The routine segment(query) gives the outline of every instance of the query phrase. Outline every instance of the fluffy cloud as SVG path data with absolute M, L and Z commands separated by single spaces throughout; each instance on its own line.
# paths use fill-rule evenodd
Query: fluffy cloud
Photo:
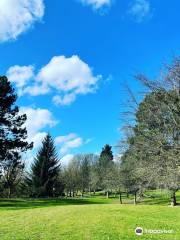
M 77 136 L 76 134 L 72 133 L 69 134 L 64 136 L 60 136 L 56 138 L 55 137 L 55 142 L 56 144 L 61 146 L 60 149 L 60 153 L 63 155 L 67 153 L 69 151 L 75 148 L 77 148 L 81 146 L 85 143 L 83 139 L 82 138 Z
M 77 56 L 73 56 L 67 59 L 65 56 L 56 56 L 51 59 L 49 63 L 40 69 L 37 75 L 34 74 L 34 68 L 31 66 L 13 66 L 7 71 L 7 75 L 10 80 L 15 83 L 17 87 L 21 94 L 28 94 L 34 96 L 46 94 L 51 92 L 55 94 L 52 100 L 56 105 L 68 105 L 72 103 L 76 99 L 77 95 L 82 95 L 94 92 L 97 88 L 97 82 L 101 79 L 101 75 L 94 76 L 91 68 Z
M 151 15 L 151 11 L 150 2 L 147 0 L 133 0 L 130 5 L 128 10 L 128 14 L 132 16 L 135 21 L 140 23 L 141 22 Z
M 34 77 L 34 67 L 32 66 L 25 66 L 21 67 L 21 66 L 16 65 L 14 66 L 9 68 L 7 72 L 7 75 L 10 81 L 16 84 L 16 85 L 18 89 L 22 89 L 30 80 L 31 79 Z M 21 92 L 20 93 L 21 95 Z
M 26 114 L 27 116 L 27 120 L 25 124 L 26 127 L 28 132 L 28 141 L 31 142 L 33 141 L 34 143 L 34 148 L 35 148 L 39 147 L 42 141 L 46 134 L 47 133 L 43 131 L 44 128 L 49 127 L 51 128 L 57 124 L 57 122 L 53 117 L 52 113 L 49 110 L 45 109 L 37 108 L 37 109 L 29 107 L 22 107 L 20 110 L 20 114 Z
M 90 67 L 77 56 L 73 56 L 69 58 L 67 58 L 64 56 L 55 56 L 57 57 L 53 57 L 49 63 L 41 69 L 37 76 L 37 80 L 45 85 L 49 86 L 50 88 L 54 88 L 60 91 L 65 92 L 69 92 L 73 91 L 76 94 L 86 94 L 86 93 L 94 91 L 95 86 L 100 76 L 94 77 L 90 68 Z
M 33 26 L 34 22 L 37 21 L 41 20 L 44 14 L 44 7 L 43 0 L 1 0 L 0 3 L 0 42 L 6 41 L 8 40 L 15 39 L 22 33 L 26 31 L 32 26 Z
M 96 10 L 101 8 L 104 7 L 108 6 L 108 8 L 111 4 L 112 0 L 80 0 L 81 2 L 82 3 L 86 5 L 89 5 L 93 7 L 93 9 L 97 9 Z

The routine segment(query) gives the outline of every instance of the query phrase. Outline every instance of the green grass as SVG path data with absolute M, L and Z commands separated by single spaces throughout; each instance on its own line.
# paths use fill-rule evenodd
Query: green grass
M 180 240 L 180 206 L 172 208 L 168 204 L 169 199 L 167 194 L 163 192 L 148 192 L 146 198 L 136 206 L 130 204 L 132 200 L 132 197 L 123 199 L 126 204 L 120 205 L 117 198 L 113 198 L 107 199 L 102 196 L 98 196 L 89 198 L 77 199 L 40 199 L 36 200 L 30 199 L 11 199 L 13 200 L 3 199 L 0 200 L 0 240 L 65 240 L 121 240 L 148 239 Z M 162 229 L 173 230 L 174 234 L 164 234 L 160 235 L 154 234 L 145 234 L 139 237 L 135 235 L 134 230 L 138 225 L 146 229 Z M 180 200 L 180 194 L 178 194 L 178 200 Z

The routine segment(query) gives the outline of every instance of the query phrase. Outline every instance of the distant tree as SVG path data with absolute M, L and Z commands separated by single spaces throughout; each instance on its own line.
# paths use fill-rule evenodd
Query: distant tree
M 90 191 L 93 191 L 94 195 L 96 192 L 96 190 L 98 190 L 100 185 L 99 178 L 99 173 L 98 169 L 99 171 L 98 158 L 96 162 L 93 162 L 92 166 L 91 164 L 90 175 Z
M 122 194 L 124 190 L 125 192 L 125 189 L 123 183 L 123 178 L 124 178 L 122 173 L 122 169 L 121 167 L 122 163 L 121 156 L 118 156 L 116 159 L 114 167 L 114 185 L 115 193 L 119 193 L 119 201 L 122 205 L 123 201 L 122 203 Z
M 145 188 L 146 184 L 145 180 L 147 172 L 145 166 L 141 166 L 141 164 L 142 162 L 140 157 L 136 155 L 134 146 L 130 146 L 130 147 L 124 154 L 121 159 L 121 166 L 120 173 L 121 181 L 123 188 L 127 191 L 128 195 L 130 193 L 134 195 L 134 204 L 138 203 L 137 202 L 137 195 L 141 193 L 142 193 Z
M 81 193 L 81 197 L 86 192 L 87 192 L 91 193 L 92 189 L 95 192 L 97 188 L 98 184 L 97 183 L 99 179 L 96 173 L 97 173 L 96 168 L 98 160 L 99 159 L 97 155 L 93 154 L 78 154 L 73 157 L 73 158 L 68 164 L 68 165 L 64 167 L 63 172 L 63 177 L 67 196 L 73 197 Z
M 106 192 L 106 195 L 108 199 L 109 197 L 109 193 L 116 192 L 116 171 L 115 167 L 116 167 L 114 163 L 110 164 L 109 164 L 107 168 L 105 170 L 105 174 L 103 178 L 103 188 Z
M 102 150 L 100 156 L 99 161 L 100 167 L 101 165 L 103 169 L 104 168 L 110 163 L 108 162 L 111 162 L 113 161 L 113 157 L 112 148 L 110 145 L 106 144 Z
M 70 197 L 75 197 L 78 193 L 79 188 L 80 190 L 80 165 L 79 161 L 78 161 L 74 158 L 69 162 L 68 166 L 64 167 L 63 172 L 63 177 L 65 186 L 66 194 L 66 195 Z
M 54 142 L 50 134 L 47 134 L 42 143 L 42 146 L 38 152 L 36 157 L 34 160 L 34 162 L 31 167 L 30 182 L 31 183 L 34 195 L 38 197 L 53 197 L 56 193 L 57 195 L 57 190 L 56 188 L 57 184 L 63 184 L 58 181 L 58 179 L 60 172 L 60 164 L 54 144 Z
M 90 183 L 90 164 L 87 157 L 86 158 L 86 154 L 82 159 L 80 163 L 80 181 L 81 193 L 83 197 L 84 192 L 89 191 Z
M 112 148 L 109 144 L 105 145 L 101 152 L 98 163 L 98 170 L 99 180 L 100 188 L 105 190 L 106 189 L 107 194 L 107 198 L 109 195 L 109 191 L 107 186 L 109 182 L 110 182 L 109 177 L 112 176 L 112 171 L 114 162 L 113 161 L 113 157 Z
M 17 97 L 13 88 L 7 78 L 8 77 L 0 77 L 0 174 L 2 178 L 2 182 L 4 186 L 4 188 L 8 190 L 8 197 L 10 197 L 14 188 L 19 182 L 24 168 L 24 164 L 21 159 L 22 153 L 32 148 L 32 143 L 29 144 L 26 140 L 27 138 L 27 133 L 26 129 L 24 125 L 26 121 L 26 114 L 20 115 L 19 109 L 15 104 Z

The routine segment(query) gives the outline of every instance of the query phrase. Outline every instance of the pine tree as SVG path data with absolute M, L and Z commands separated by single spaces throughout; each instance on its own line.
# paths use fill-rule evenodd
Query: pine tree
M 103 189 L 107 188 L 107 182 L 110 182 L 106 180 L 110 174 L 111 168 L 112 170 L 113 162 L 113 158 L 112 147 L 110 145 L 106 144 L 102 150 L 101 154 L 100 154 L 98 167 L 99 183 L 100 188 Z M 107 191 L 107 195 L 108 197 L 108 193 Z
M 52 197 L 55 195 L 58 179 L 59 179 L 60 167 L 59 161 L 54 144 L 54 142 L 50 134 L 47 134 L 42 143 L 42 146 L 37 154 L 37 155 L 34 162 L 31 167 L 31 182 L 34 194 L 37 197 Z
M 8 189 L 8 197 L 10 197 L 13 189 L 19 181 L 22 172 L 24 167 L 24 165 L 21 160 L 21 154 L 32 148 L 32 143 L 30 144 L 26 141 L 27 137 L 27 132 L 24 124 L 26 120 L 26 114 L 20 115 L 19 112 L 19 108 L 15 104 L 17 97 L 13 88 L 5 75 L 4 77 L 0 77 L 0 172 L 3 184 L 6 189 Z
M 102 150 L 100 156 L 99 160 L 100 164 L 101 165 L 105 167 L 105 166 L 109 164 L 109 162 L 112 162 L 113 161 L 113 157 L 112 148 L 110 145 L 106 144 Z

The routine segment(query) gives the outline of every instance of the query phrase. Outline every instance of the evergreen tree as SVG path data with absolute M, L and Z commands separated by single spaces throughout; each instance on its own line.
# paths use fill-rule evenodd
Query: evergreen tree
M 113 161 L 113 157 L 112 148 L 110 145 L 106 144 L 102 150 L 100 155 L 99 162 L 100 166 L 104 168 L 106 168 L 107 165 Z
M 141 151 L 138 152 L 146 153 L 146 158 L 151 165 L 147 164 L 148 168 L 149 176 L 154 176 L 156 180 L 157 187 L 162 187 L 170 190 L 171 194 L 172 201 L 172 205 L 176 205 L 176 198 L 175 194 L 180 187 L 180 175 L 178 169 L 180 165 L 180 154 L 179 145 L 180 137 L 179 133 L 180 127 L 180 97 L 178 91 L 170 90 L 169 91 L 159 90 L 148 95 L 140 105 L 137 114 L 138 125 L 135 127 L 136 139 L 142 139 L 137 141 L 141 147 Z M 152 170 L 152 165 L 156 167 Z M 146 147 L 148 143 L 148 148 Z
M 136 77 L 148 91 L 142 102 L 139 105 L 134 96 L 133 96 L 136 112 L 134 122 L 136 126 L 130 126 L 131 133 L 126 142 L 127 146 L 127 149 L 123 156 L 121 165 L 124 187 L 128 189 L 128 191 L 140 194 L 142 194 L 145 189 L 154 187 L 159 188 L 164 188 L 169 190 L 171 194 L 171 202 L 172 206 L 176 205 L 176 193 L 180 188 L 180 174 L 179 170 L 180 164 L 180 103 L 180 59 L 174 59 L 172 64 L 167 66 L 164 72 L 162 72 L 161 77 L 155 81 L 150 80 L 145 76 L 141 74 Z
M 19 112 L 19 108 L 15 104 L 17 97 L 13 88 L 7 78 L 5 76 L 0 78 L 0 173 L 5 189 L 8 189 L 8 197 L 10 197 L 13 189 L 19 181 L 22 172 L 24 168 L 24 165 L 21 160 L 21 154 L 32 148 L 32 143 L 30 144 L 26 141 L 27 137 L 27 132 L 24 126 L 26 119 L 26 114 L 20 115 Z
M 98 165 L 99 184 L 99 187 L 102 189 L 107 189 L 107 183 L 110 182 L 109 177 L 109 176 L 113 176 L 111 175 L 111 171 L 113 164 L 113 158 L 112 147 L 110 145 L 106 144 L 102 150 L 99 158 Z M 108 197 L 108 193 L 107 191 L 107 195 Z
M 34 195 L 38 197 L 52 197 L 55 195 L 57 183 L 59 178 L 60 170 L 60 166 L 59 161 L 54 144 L 54 142 L 50 134 L 47 134 L 42 143 L 42 146 L 39 151 L 31 167 L 31 182 Z

